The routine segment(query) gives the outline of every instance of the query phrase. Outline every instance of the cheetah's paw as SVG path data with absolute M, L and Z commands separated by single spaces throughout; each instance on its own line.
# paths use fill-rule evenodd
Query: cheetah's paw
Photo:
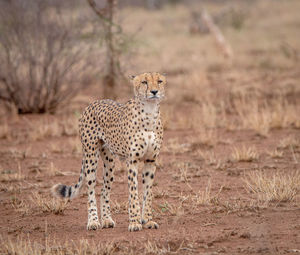
M 159 226 L 156 222 L 152 221 L 148 221 L 147 223 L 143 224 L 144 229 L 145 228 L 152 229 L 158 229 L 159 227 Z
M 99 222 L 97 221 L 91 221 L 89 222 L 88 222 L 87 226 L 87 230 L 96 230 L 100 228 L 101 226 Z
M 128 231 L 133 232 L 134 231 L 138 231 L 142 230 L 142 225 L 139 223 L 130 223 L 128 229 Z
M 115 226 L 115 222 L 110 218 L 102 220 L 102 228 L 114 228 Z

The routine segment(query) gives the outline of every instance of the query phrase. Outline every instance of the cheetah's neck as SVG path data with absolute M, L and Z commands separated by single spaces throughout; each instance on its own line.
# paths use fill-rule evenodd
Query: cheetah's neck
M 160 107 L 159 101 L 157 100 L 153 100 L 151 101 L 139 101 L 137 102 L 141 111 L 141 116 L 142 122 L 141 124 L 145 130 L 149 131 L 153 131 L 155 128 L 157 124 L 157 120 L 159 119 Z
M 140 105 L 141 109 L 143 109 L 146 115 L 153 118 L 158 115 L 159 111 L 159 104 L 156 99 L 155 101 L 153 100 L 154 101 L 141 102 Z

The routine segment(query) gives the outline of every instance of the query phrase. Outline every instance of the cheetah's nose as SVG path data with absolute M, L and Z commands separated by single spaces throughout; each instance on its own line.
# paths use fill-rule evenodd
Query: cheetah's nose
M 154 95 L 156 95 L 158 91 L 159 90 L 151 90 L 151 93 Z

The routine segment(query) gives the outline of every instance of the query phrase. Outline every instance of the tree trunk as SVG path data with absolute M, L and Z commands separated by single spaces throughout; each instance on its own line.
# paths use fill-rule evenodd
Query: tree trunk
M 114 12 L 116 4 L 116 0 L 107 0 L 107 18 L 110 22 L 105 22 L 104 27 L 105 31 L 106 51 L 106 70 L 105 75 L 103 78 L 103 83 L 104 87 L 103 92 L 105 98 L 116 99 L 117 95 L 115 89 L 116 91 L 116 80 L 118 75 L 118 71 L 117 69 L 119 58 L 118 60 L 118 55 L 115 49 L 114 42 L 113 26 L 114 22 Z

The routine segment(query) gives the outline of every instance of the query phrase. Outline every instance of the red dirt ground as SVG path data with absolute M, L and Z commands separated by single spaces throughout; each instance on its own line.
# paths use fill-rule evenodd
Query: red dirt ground
M 197 143 L 197 132 L 192 130 L 166 130 L 164 143 L 166 148 L 162 151 L 156 177 L 154 205 L 154 217 L 161 227 L 157 230 L 144 230 L 134 233 L 128 233 L 128 215 L 125 206 L 128 193 L 124 165 L 116 173 L 116 180 L 112 188 L 113 216 L 117 226 L 113 229 L 104 229 L 93 231 L 86 231 L 87 213 L 86 206 L 87 198 L 84 192 L 70 203 L 64 213 L 56 215 L 49 212 L 43 212 L 33 206 L 27 213 L 13 209 L 12 200 L 16 199 L 28 204 L 33 204 L 29 198 L 33 191 L 37 191 L 43 196 L 49 198 L 50 187 L 56 183 L 72 184 L 77 180 L 81 161 L 80 153 L 75 154 L 66 146 L 70 140 L 80 139 L 76 136 L 48 137 L 39 141 L 27 141 L 21 134 L 27 119 L 34 123 L 41 118 L 54 118 L 50 116 L 25 116 L 9 123 L 19 131 L 18 139 L 0 139 L 0 162 L 3 174 L 6 171 L 18 172 L 18 163 L 26 179 L 19 181 L 1 181 L 0 212 L 1 217 L 0 234 L 4 239 L 16 240 L 20 237 L 43 243 L 46 238 L 58 240 L 61 244 L 69 240 L 77 241 L 83 239 L 99 243 L 112 242 L 117 244 L 120 253 L 130 250 L 135 254 L 147 252 L 144 248 L 148 240 L 163 249 L 163 247 L 179 254 L 278 254 L 300 252 L 300 206 L 292 202 L 280 203 L 272 203 L 266 206 L 251 203 L 253 195 L 246 191 L 243 179 L 245 172 L 260 169 L 267 171 L 283 170 L 287 172 L 300 167 L 294 163 L 289 149 L 285 149 L 283 158 L 274 159 L 263 153 L 255 162 L 234 162 L 224 159 L 221 167 L 206 163 L 194 152 L 199 149 L 211 151 L 211 149 Z M 291 134 L 300 139 L 300 132 L 293 129 L 273 130 L 268 138 L 262 139 L 250 131 L 233 131 L 218 130 L 223 140 L 230 139 L 237 146 L 244 144 L 255 145 L 261 153 L 272 147 L 281 139 Z M 204 191 L 211 179 L 211 197 L 219 193 L 218 198 L 209 205 L 197 205 L 187 196 L 195 194 L 199 190 Z M 213 150 L 222 160 L 231 154 L 231 144 L 218 142 Z M 51 163 L 59 170 L 73 174 L 64 176 L 48 176 L 47 169 Z M 186 149 L 181 153 L 177 149 L 175 154 L 168 146 L 168 142 L 177 137 L 179 146 L 184 143 Z M 187 163 L 187 179 L 180 180 L 179 167 L 180 163 Z M 30 147 L 30 152 L 25 157 L 13 151 L 24 151 Z M 49 149 L 49 144 L 54 144 L 63 151 L 57 152 L 53 149 Z M 98 171 L 98 179 L 101 180 L 101 166 Z M 99 195 L 101 186 L 98 182 L 97 192 Z M 19 185 L 19 189 L 8 189 Z M 120 209 L 116 206 L 115 201 L 119 203 Z M 295 152 L 299 155 L 299 146 Z M 165 205 L 166 202 L 173 207 Z

